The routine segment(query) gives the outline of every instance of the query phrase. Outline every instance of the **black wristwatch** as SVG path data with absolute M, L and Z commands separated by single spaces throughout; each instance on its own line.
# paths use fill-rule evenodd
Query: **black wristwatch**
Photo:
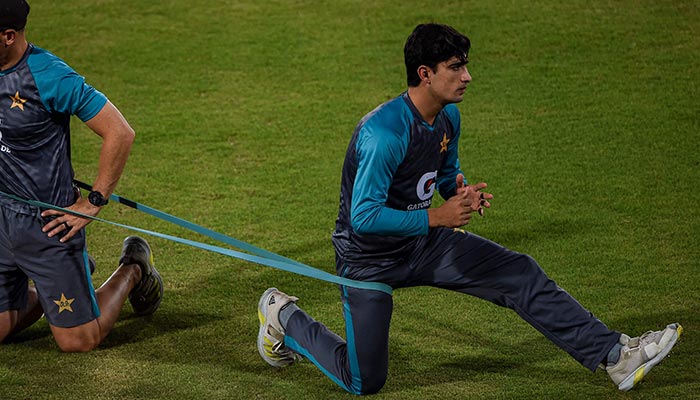
M 88 201 L 93 205 L 97 207 L 101 207 L 107 205 L 109 201 L 108 199 L 104 198 L 104 196 L 98 191 L 94 191 L 94 190 L 89 193 L 88 197 Z

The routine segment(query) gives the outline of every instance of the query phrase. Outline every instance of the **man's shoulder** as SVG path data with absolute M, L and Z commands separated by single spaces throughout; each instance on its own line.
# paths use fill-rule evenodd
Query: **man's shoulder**
M 442 111 L 447 118 L 453 126 L 453 127 L 457 128 L 459 127 L 461 118 L 459 109 L 458 109 L 457 105 L 452 103 L 444 107 Z
M 407 132 L 413 118 L 412 114 L 409 108 L 400 96 L 382 103 L 369 113 L 364 116 L 359 125 L 361 128 L 368 129 L 373 131 L 388 132 L 399 134 Z
M 27 62 L 33 73 L 41 73 L 50 71 L 55 75 L 74 73 L 73 69 L 62 59 L 49 51 L 34 45 L 32 45 Z

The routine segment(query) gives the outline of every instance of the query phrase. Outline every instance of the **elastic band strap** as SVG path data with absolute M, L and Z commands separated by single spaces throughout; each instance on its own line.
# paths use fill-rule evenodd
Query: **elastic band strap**
M 139 203 L 115 194 L 111 194 L 110 199 L 114 201 L 171 223 L 185 228 L 205 236 L 227 244 L 253 254 L 279 261 L 305 266 L 307 266 L 299 262 L 260 248 L 196 224 Z M 92 191 L 92 186 L 74 179 L 74 183 L 79 187 L 88 191 Z
M 186 239 L 119 223 L 91 216 L 39 201 L 25 199 L 0 191 L 0 194 L 8 197 L 37 207 L 62 211 L 62 212 L 105 223 L 183 244 L 259 264 L 305 276 L 341 285 L 364 289 L 381 291 L 391 295 L 393 290 L 390 286 L 379 282 L 370 282 L 358 281 L 340 277 L 329 273 L 283 257 L 229 237 L 175 217 L 166 220 L 177 225 L 182 226 L 218 240 L 211 232 L 226 239 L 225 243 L 233 242 L 242 244 L 260 253 L 268 254 L 276 258 L 258 256 Z M 157 210 L 148 208 L 161 214 L 168 215 Z M 175 221 L 182 221 L 188 224 L 184 225 Z M 198 227 L 202 232 L 191 228 Z M 109 198 L 121 198 L 113 195 Z M 134 207 L 144 212 L 145 210 Z M 206 231 L 210 234 L 202 233 Z M 123 199 L 129 202 L 131 200 Z M 137 205 L 139 203 L 131 202 Z

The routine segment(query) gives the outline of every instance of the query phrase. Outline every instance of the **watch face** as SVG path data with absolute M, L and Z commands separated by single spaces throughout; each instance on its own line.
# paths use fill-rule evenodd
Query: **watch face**
M 106 205 L 108 202 L 102 195 L 100 192 L 96 191 L 91 191 L 88 197 L 89 202 L 94 205 L 100 207 Z

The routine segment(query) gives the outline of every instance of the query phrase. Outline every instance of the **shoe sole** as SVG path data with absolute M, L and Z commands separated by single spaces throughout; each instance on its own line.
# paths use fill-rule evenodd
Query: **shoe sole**
M 683 330 L 682 326 L 680 324 L 676 324 L 676 331 L 668 345 L 658 354 L 653 358 L 640 366 L 631 374 L 618 385 L 619 390 L 624 391 L 628 391 L 631 389 L 643 379 L 653 367 L 660 363 L 670 352 L 675 345 Z
M 157 301 L 152 306 L 145 310 L 140 312 L 135 312 L 135 316 L 145 316 L 153 314 L 159 307 L 162 301 L 164 292 L 164 288 L 162 279 L 155 267 L 152 267 L 152 273 L 156 278 L 158 282 L 159 290 L 159 296 Z
M 152 251 L 150 246 L 146 240 L 137 236 L 128 236 L 123 243 L 130 242 L 128 246 L 137 244 L 137 243 L 143 246 L 147 249 L 147 259 L 146 263 L 147 265 L 146 270 L 150 265 L 151 272 L 155 277 L 158 283 L 159 291 L 159 295 L 157 301 L 149 306 L 148 308 L 138 311 L 134 308 L 134 314 L 139 317 L 153 314 L 159 307 L 162 301 L 164 292 L 164 285 L 161 277 L 154 265 L 154 260 Z M 119 261 L 120 264 L 137 264 L 141 269 L 142 267 L 138 259 L 128 255 L 123 254 Z M 133 302 L 131 299 L 131 292 L 129 295 L 129 299 L 133 307 Z M 142 268 L 142 274 L 145 273 Z M 123 251 L 124 254 L 126 246 Z

